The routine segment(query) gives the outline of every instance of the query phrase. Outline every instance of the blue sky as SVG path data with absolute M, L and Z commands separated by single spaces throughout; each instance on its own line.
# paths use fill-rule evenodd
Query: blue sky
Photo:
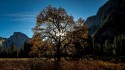
M 46 6 L 51 5 L 58 8 L 59 7 L 63 7 L 68 13 L 70 15 L 74 16 L 75 21 L 76 20 L 80 17 L 83 17 L 81 18 L 85 19 L 90 16 L 95 15 L 99 8 L 100 7 L 108 0 L 0 0 L 0 37 L 4 37 L 8 38 L 9 37 L 15 32 L 21 32 L 25 34 L 30 37 L 32 37 L 33 33 L 31 29 L 35 26 L 36 22 L 36 17 L 40 12 L 41 11 L 44 9 L 45 9 Z

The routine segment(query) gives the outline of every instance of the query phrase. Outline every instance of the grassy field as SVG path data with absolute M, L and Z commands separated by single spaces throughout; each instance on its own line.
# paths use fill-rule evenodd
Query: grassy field
M 47 60 L 40 58 L 42 59 L 34 58 L 35 59 L 31 58 L 17 58 L 19 59 L 13 58 L 0 58 L 0 70 L 56 70 L 54 69 L 63 70 L 125 70 L 125 63 L 115 63 L 103 61 L 90 59 L 86 59 L 75 61 L 69 61 L 61 60 L 59 64 L 55 62 L 53 61 L 55 60 L 50 59 L 52 60 Z

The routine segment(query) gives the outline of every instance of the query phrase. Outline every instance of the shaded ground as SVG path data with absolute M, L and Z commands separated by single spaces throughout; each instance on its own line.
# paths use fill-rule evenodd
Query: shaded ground
M 13 58 L 15 59 L 11 58 L 10 59 L 8 58 L 1 58 L 0 61 L 0 70 L 52 70 L 56 69 L 65 70 L 125 70 L 125 63 L 115 63 L 103 61 L 90 59 L 86 59 L 75 61 L 69 61 L 61 60 L 60 64 L 56 64 L 53 59 L 49 60 L 41 59 L 33 58 L 35 59 L 29 58 L 23 58 L 19 59 L 19 58 L 17 59 Z

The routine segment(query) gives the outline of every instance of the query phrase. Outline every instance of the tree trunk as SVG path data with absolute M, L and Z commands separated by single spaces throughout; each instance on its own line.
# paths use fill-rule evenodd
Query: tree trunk
M 56 55 L 57 61 L 60 61 L 61 59 L 61 49 L 60 51 L 61 43 L 61 39 L 60 41 L 61 37 L 60 37 L 56 47 L 57 47 Z

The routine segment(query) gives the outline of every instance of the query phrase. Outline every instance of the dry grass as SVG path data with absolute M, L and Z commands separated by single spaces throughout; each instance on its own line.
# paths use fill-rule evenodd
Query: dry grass
M 36 57 L 36 59 L 28 58 L 23 58 L 19 59 L 11 58 L 10 59 L 8 58 L 4 59 L 6 58 L 1 58 L 0 61 L 0 70 L 53 70 L 57 69 L 60 70 L 58 69 L 63 70 L 125 70 L 125 63 L 116 63 L 118 64 L 114 63 L 101 61 L 89 59 L 87 59 L 76 61 L 69 61 L 61 60 L 59 64 L 55 62 L 52 60 L 37 59 Z

